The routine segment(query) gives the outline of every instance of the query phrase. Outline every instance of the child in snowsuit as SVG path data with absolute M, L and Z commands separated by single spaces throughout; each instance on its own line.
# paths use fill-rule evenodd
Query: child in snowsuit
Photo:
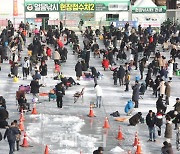
M 125 110 L 125 114 L 126 112 L 128 116 L 130 116 L 133 110 L 134 106 L 133 102 L 130 100 L 129 100 L 125 107 L 124 112 Z

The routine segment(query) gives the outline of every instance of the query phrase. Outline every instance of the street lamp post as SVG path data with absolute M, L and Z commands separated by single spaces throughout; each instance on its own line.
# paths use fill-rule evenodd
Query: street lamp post
M 24 24 L 26 21 L 26 5 L 25 0 L 24 1 Z
M 132 9 L 131 0 L 129 2 L 129 6 L 128 17 L 128 21 L 132 21 Z
M 68 8 L 64 7 L 66 8 L 65 11 L 65 18 L 64 25 L 66 29 L 66 17 L 67 13 L 66 15 L 67 11 L 66 9 Z M 65 7 L 67 4 L 67 0 L 65 0 Z
M 59 10 L 59 22 L 60 22 L 61 18 L 60 9 Z M 60 8 L 60 0 L 59 1 L 58 7 Z M 60 27 L 59 26 L 59 28 L 60 28 Z M 59 23 L 59 24 L 60 24 L 60 23 Z

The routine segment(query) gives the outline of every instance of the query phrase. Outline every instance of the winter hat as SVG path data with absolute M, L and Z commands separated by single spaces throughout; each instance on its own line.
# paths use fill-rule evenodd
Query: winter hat
M 137 113 L 140 115 L 142 115 L 142 113 L 140 112 Z
M 156 115 L 156 116 L 158 119 L 162 119 L 163 117 L 162 113 L 158 112 Z
M 98 147 L 98 151 L 101 152 L 99 151 L 104 151 L 103 147 Z
M 169 142 L 165 141 L 164 140 L 163 145 L 167 146 L 169 144 L 167 143 Z

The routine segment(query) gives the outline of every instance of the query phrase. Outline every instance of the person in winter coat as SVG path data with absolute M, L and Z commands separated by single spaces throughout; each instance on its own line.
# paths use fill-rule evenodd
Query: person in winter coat
M 46 49 L 46 53 L 49 58 L 51 58 L 52 52 L 51 48 L 47 47 Z
M 162 154 L 173 154 L 173 151 L 171 143 L 169 143 L 166 141 L 163 142 L 163 147 L 161 149 Z
M 80 62 L 79 60 L 75 66 L 75 68 L 77 80 L 80 80 L 80 78 L 82 75 L 82 64 Z
M 25 57 L 22 65 L 23 67 L 23 79 L 28 77 L 26 76 L 29 75 L 29 71 L 30 63 L 28 59 L 28 57 Z
M 138 81 L 135 81 L 135 85 L 132 87 L 133 91 L 132 97 L 132 101 L 135 102 L 135 107 L 133 108 L 138 108 L 139 102 L 138 103 L 139 99 L 139 90 L 140 86 Z
M 130 100 L 129 100 L 126 105 L 124 110 L 125 112 L 125 114 L 126 112 L 128 116 L 131 116 L 132 111 L 133 113 L 134 103 Z
M 165 82 L 162 78 L 161 81 L 158 87 L 157 86 L 157 91 L 159 88 L 160 92 L 160 96 L 162 96 L 162 99 L 165 93 Z
M 176 98 L 176 102 L 174 106 L 174 110 L 178 112 L 179 114 L 180 112 L 180 102 L 179 98 Z
M 82 69 L 83 71 L 87 71 L 88 70 L 87 63 L 86 65 L 85 60 L 83 60 L 81 61 Z
M 141 81 L 143 78 L 143 74 L 145 66 L 144 60 L 141 60 L 139 64 L 139 68 L 141 77 Z
M 12 65 L 14 63 L 18 63 L 18 55 L 14 52 L 13 51 L 10 61 L 11 59 Z M 14 48 L 14 47 L 13 46 L 13 48 Z
M 165 86 L 166 86 L 165 90 L 166 100 L 166 105 L 169 105 L 169 99 L 171 91 L 170 81 L 166 82 L 165 81 Z
M 59 62 L 61 58 L 60 54 L 59 54 L 58 50 L 55 50 L 53 54 L 53 58 L 54 62 L 60 63 Z
M 59 48 L 65 47 L 64 46 L 63 42 L 59 39 L 57 39 L 57 43 Z
M 108 59 L 111 66 L 114 64 L 115 65 L 116 65 L 115 61 L 114 61 L 112 49 L 109 49 L 108 52 Z
M 167 70 L 168 74 L 167 74 L 170 81 L 172 79 L 173 75 L 173 64 L 172 60 L 169 60 L 168 62 L 168 66 Z
M 63 24 L 60 20 L 60 35 L 62 32 L 63 28 Z
M 62 62 L 66 62 L 67 58 L 67 52 L 68 54 L 67 48 L 63 47 L 62 50 L 61 54 L 61 58 Z
M 90 68 L 92 73 L 92 78 L 94 78 L 94 84 L 97 84 L 98 73 L 95 67 L 92 67 Z
M 141 85 L 139 91 L 139 95 L 144 95 L 146 90 L 146 84 L 145 83 L 141 83 Z
M 0 128 L 6 128 L 7 125 L 8 127 L 8 122 L 5 120 L 9 118 L 9 114 L 7 110 L 2 107 L 0 107 Z
M 167 78 L 167 74 L 168 74 L 167 70 L 163 67 L 161 67 L 161 71 L 160 69 L 159 73 L 162 79 L 163 77 L 166 78 Z
M 16 134 L 16 146 L 18 152 L 19 150 L 19 142 L 21 138 L 21 130 L 19 128 L 19 124 L 18 126 L 17 120 L 12 121 L 14 122 L 16 128 L 18 128 L 19 132 L 19 134 Z
M 139 112 L 133 116 L 129 119 L 129 125 L 135 126 L 135 125 L 139 123 L 142 118 L 142 114 L 143 113 Z
M 63 102 L 63 100 L 62 99 L 65 94 L 64 84 L 62 83 L 58 83 L 55 87 L 56 91 L 55 89 L 56 93 L 56 97 L 57 96 L 56 100 L 57 102 L 57 106 L 58 108 L 62 108 Z
M 126 87 L 125 91 L 129 91 L 129 87 L 130 79 L 130 73 L 128 71 L 127 69 L 125 72 L 125 81 L 124 79 Z
M 170 118 L 168 117 L 166 117 L 166 124 L 165 133 L 164 137 L 165 137 L 167 142 L 170 143 L 172 136 L 172 123 Z
M 160 76 L 157 76 L 154 82 L 153 91 L 153 96 L 154 94 L 156 98 L 157 98 L 159 91 L 159 89 L 156 89 L 159 87 L 160 83 Z
M 146 90 L 149 84 L 150 86 L 150 81 L 152 78 L 152 74 L 151 76 L 152 72 L 152 67 L 151 69 L 152 65 L 149 65 L 147 75 L 145 80 L 146 84 Z
M 12 64 L 11 67 L 11 73 L 7 76 L 14 77 L 18 77 L 19 72 L 18 74 L 18 68 L 19 66 L 17 62 L 16 62 Z
M 147 141 L 152 141 L 156 142 L 155 130 L 156 118 L 154 111 L 153 113 L 152 110 L 149 110 L 149 112 L 146 117 L 146 123 L 148 127 L 149 131 L 149 140 Z
M 87 50 L 85 56 L 85 64 L 86 62 L 88 69 L 89 67 L 90 55 L 90 47 L 88 45 Z
M 6 109 L 6 100 L 2 97 L 4 96 L 0 96 L 0 107 L 4 107 L 2 108 Z
M 160 96 L 157 101 L 156 104 L 157 112 L 161 111 L 161 109 L 164 114 L 165 114 L 167 108 L 164 104 L 163 101 L 162 96 Z
M 118 43 L 119 42 L 120 42 L 122 34 L 119 28 L 116 33 Z
M 124 83 L 123 82 L 125 74 L 125 70 L 121 64 L 118 71 L 118 73 L 119 83 L 121 87 Z
M 163 68 L 163 59 L 161 54 L 160 57 L 158 59 L 159 68 Z
M 118 75 L 117 69 L 116 68 L 113 72 L 113 75 L 114 85 L 117 85 L 117 81 Z
M 160 110 L 158 113 L 157 111 L 156 118 L 156 125 L 158 128 L 158 136 L 161 136 L 161 127 L 163 123 L 163 114 Z
M 31 88 L 31 93 L 34 95 L 32 96 L 38 98 L 39 90 L 39 89 L 42 85 L 43 84 L 39 84 L 39 80 L 37 77 L 34 81 L 33 79 L 30 84 Z
M 45 76 L 47 76 L 47 64 L 43 61 L 42 60 L 40 67 L 39 66 L 40 73 L 42 77 L 42 79 L 43 85 L 45 82 L 44 80 Z
M 16 135 L 20 133 L 17 127 L 15 127 L 15 123 L 13 122 L 12 122 L 10 127 L 6 129 L 4 136 L 4 139 L 6 139 L 6 136 L 9 144 L 9 148 L 10 148 L 9 154 L 13 154 L 15 149 L 15 147 Z
M 41 79 L 41 75 L 38 69 L 35 69 L 35 73 L 32 73 L 32 78 L 35 80 L 36 79 L 40 80 Z
M 104 69 L 105 70 L 109 68 L 109 60 L 105 58 L 107 57 L 104 57 L 102 62 L 102 66 Z
M 98 147 L 98 149 L 94 151 L 93 150 L 93 154 L 103 154 L 104 149 L 102 148 L 104 147 Z
M 175 130 L 178 129 L 178 124 L 180 124 L 180 113 L 179 113 L 176 111 L 173 112 L 173 113 L 175 117 L 174 117 L 172 121 L 175 125 Z
M 19 109 L 20 113 L 22 109 L 25 110 L 31 111 L 30 110 L 30 105 L 31 104 L 27 103 L 27 98 L 26 100 L 25 95 L 20 95 L 18 101 Z
M 96 107 L 99 107 L 100 109 L 102 102 L 102 97 L 103 93 L 102 92 L 102 88 L 97 84 L 95 84 L 94 89 L 95 87 L 96 97 Z

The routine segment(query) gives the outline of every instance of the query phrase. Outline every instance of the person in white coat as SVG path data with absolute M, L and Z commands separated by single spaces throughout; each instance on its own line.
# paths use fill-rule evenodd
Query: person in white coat
M 61 57 L 58 51 L 59 50 L 55 50 L 53 53 L 53 57 L 54 63 L 58 63 L 59 64 Z
M 162 99 L 165 94 L 165 82 L 162 78 L 161 81 L 157 89 L 158 90 L 160 90 L 160 96 L 162 96 Z
M 22 64 L 23 78 L 24 80 L 26 78 L 27 79 L 28 74 L 29 76 L 29 71 L 30 63 L 28 57 L 25 57 L 23 63 Z
M 95 84 L 94 89 L 95 87 L 96 97 L 96 107 L 99 107 L 100 109 L 102 102 L 102 94 L 103 96 L 102 92 L 102 88 L 97 84 Z
M 172 80 L 173 74 L 173 63 L 170 59 L 168 62 L 168 67 L 167 72 L 168 70 L 168 76 L 169 80 Z

